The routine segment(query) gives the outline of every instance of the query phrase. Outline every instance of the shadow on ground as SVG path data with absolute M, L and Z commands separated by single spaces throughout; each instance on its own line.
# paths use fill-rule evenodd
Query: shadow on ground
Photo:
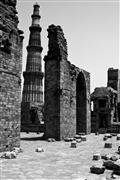
M 20 139 L 24 141 L 34 141 L 45 140 L 44 135 L 45 134 L 41 134 L 38 136 L 37 134 L 37 137 L 33 136 L 32 138 L 31 136 L 25 137 L 21 137 Z

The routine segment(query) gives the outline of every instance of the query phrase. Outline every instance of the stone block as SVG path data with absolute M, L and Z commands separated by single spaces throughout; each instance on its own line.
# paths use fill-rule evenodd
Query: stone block
M 104 142 L 105 141 L 108 139 L 105 135 L 103 138 Z
M 17 154 L 13 151 L 8 151 L 4 153 L 3 154 L 1 157 L 2 158 L 9 159 L 13 159 L 17 157 Z
M 39 147 L 41 148 L 36 148 L 35 151 L 38 152 L 44 152 L 43 148 Z
M 101 157 L 99 153 L 97 153 L 93 155 L 93 160 L 100 160 Z
M 103 174 L 105 170 L 105 167 L 100 165 L 97 165 L 90 167 L 90 172 L 96 174 Z
M 117 136 L 117 133 L 111 133 L 112 136 Z
M 112 160 L 108 160 L 104 162 L 103 161 L 103 165 L 106 169 L 110 170 L 113 170 L 114 166 L 114 162 Z
M 82 136 L 77 134 L 73 137 L 76 139 L 80 139 L 81 137 Z
M 78 142 L 75 141 L 71 142 L 71 148 L 77 148 L 77 143 Z
M 87 137 L 85 136 L 81 136 L 81 140 L 84 141 L 88 140 L 87 139 Z
M 21 148 L 17 147 L 13 147 L 12 150 L 13 151 L 17 154 L 24 152 L 23 151 Z
M 120 175 L 120 159 L 118 160 L 115 162 L 114 161 L 114 166 L 113 173 L 117 175 Z
M 116 140 L 120 140 L 120 134 L 118 134 L 116 138 Z
M 104 136 L 104 137 L 111 138 L 112 138 L 112 135 L 111 134 L 107 134 L 107 132 Z
M 76 139 L 77 144 L 78 143 L 81 143 L 83 141 L 80 139 Z
M 99 132 L 95 132 L 95 135 L 99 135 Z
M 53 142 L 57 141 L 53 138 L 48 138 L 47 142 L 48 141 L 49 142 Z
M 112 143 L 110 142 L 106 142 L 104 146 L 104 148 L 112 148 Z
M 71 142 L 75 139 L 73 138 L 64 138 L 64 141 L 67 142 Z
M 107 154 L 103 154 L 101 155 L 101 159 L 108 160 L 110 160 L 112 156 L 113 155 L 109 153 Z

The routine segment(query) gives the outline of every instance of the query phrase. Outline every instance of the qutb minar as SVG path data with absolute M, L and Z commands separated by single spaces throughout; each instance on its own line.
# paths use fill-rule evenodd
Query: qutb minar
M 41 60 L 41 54 L 43 47 L 42 49 L 41 42 L 41 28 L 39 23 L 40 19 L 39 10 L 40 6 L 37 4 L 35 4 L 34 7 L 32 18 L 32 24 L 29 29 L 30 31 L 29 43 L 27 47 L 27 51 L 28 53 L 27 57 L 26 70 L 27 71 L 23 72 L 24 80 L 23 93 L 22 97 L 21 114 L 21 130 L 24 131 L 40 131 L 38 130 L 40 122 L 42 120 L 42 116 L 43 98 L 43 86 L 42 82 L 43 76 Z

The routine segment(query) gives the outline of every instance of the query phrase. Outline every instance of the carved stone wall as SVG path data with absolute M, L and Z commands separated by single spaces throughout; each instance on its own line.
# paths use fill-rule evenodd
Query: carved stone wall
M 24 33 L 17 28 L 18 22 L 18 18 L 16 15 L 17 13 L 15 7 L 16 3 L 17 2 L 12 0 L 7 1 L 3 0 L 5 1 L 0 1 L 0 151 L 8 150 L 12 148 L 14 146 L 19 146 L 20 144 L 20 113 L 21 91 L 21 82 L 22 60 L 22 51 L 23 41 L 23 37 L 22 34 Z
M 46 128 L 45 133 L 46 138 L 53 137 L 57 140 L 63 139 L 67 137 L 73 137 L 76 133 L 81 132 L 90 133 L 90 125 L 91 127 L 90 120 L 90 74 L 84 70 L 81 69 L 70 63 L 67 59 L 67 43 L 62 30 L 60 26 L 51 25 L 48 29 L 49 46 L 48 54 L 44 57 L 45 63 L 45 105 L 44 109 L 45 115 L 45 124 Z M 85 113 L 84 117 L 82 117 L 79 109 L 81 108 Z M 79 95 L 79 103 L 76 101 Z M 80 83 L 81 86 L 78 87 L 76 86 Z M 84 100 L 82 97 L 84 93 Z M 79 74 L 80 74 L 80 78 L 78 79 Z M 85 103 L 82 105 L 83 101 Z M 82 123 L 84 125 L 82 128 Z

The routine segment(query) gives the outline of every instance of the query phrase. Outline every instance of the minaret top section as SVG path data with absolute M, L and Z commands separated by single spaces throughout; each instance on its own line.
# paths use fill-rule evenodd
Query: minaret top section
M 39 14 L 39 10 L 40 6 L 36 3 L 34 6 L 33 13 L 32 17 L 31 15 L 32 19 L 32 26 L 40 26 L 40 20 L 41 16 Z

